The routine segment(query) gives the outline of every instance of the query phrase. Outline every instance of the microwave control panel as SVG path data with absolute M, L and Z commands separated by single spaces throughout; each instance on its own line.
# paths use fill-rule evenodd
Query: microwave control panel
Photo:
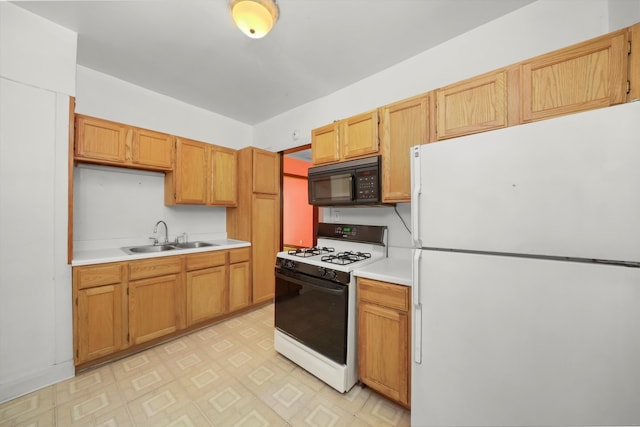
M 377 201 L 379 197 L 379 179 L 377 170 L 371 169 L 367 170 L 356 171 L 356 200 L 373 200 Z

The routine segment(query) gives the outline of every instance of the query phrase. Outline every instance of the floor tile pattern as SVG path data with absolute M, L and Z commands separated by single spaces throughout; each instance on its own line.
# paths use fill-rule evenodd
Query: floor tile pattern
M 168 426 L 179 427 L 224 426 L 255 427 L 268 426 L 355 427 L 409 426 L 410 422 L 409 412 L 368 389 L 357 385 L 347 393 L 342 395 L 273 350 L 273 305 L 268 305 L 101 367 L 90 370 L 71 379 L 42 389 L 0 405 L 0 427 L 27 426 L 51 427 L 76 426 Z

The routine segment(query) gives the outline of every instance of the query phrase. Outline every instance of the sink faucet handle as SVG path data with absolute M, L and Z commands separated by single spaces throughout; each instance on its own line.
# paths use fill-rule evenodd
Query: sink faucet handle
M 158 245 L 158 239 L 155 237 L 150 237 L 148 238 L 153 240 L 153 245 Z

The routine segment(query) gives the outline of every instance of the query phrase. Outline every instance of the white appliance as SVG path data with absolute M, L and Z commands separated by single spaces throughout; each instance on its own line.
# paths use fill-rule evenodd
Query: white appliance
M 421 146 L 412 147 L 413 320 L 413 347 L 411 419 L 413 426 L 534 426 L 640 425 L 640 201 L 640 101 Z
M 335 389 L 341 392 L 349 391 L 357 381 L 356 308 L 356 282 L 352 270 L 387 257 L 387 226 L 382 226 L 319 223 L 316 231 L 317 247 L 281 252 L 277 254 L 275 270 L 276 283 L 274 349 Z

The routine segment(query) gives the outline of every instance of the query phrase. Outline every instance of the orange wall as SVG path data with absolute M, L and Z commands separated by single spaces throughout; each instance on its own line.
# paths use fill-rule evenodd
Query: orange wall
M 284 157 L 283 201 L 283 243 L 284 245 L 309 247 L 313 245 L 313 206 L 308 204 L 307 170 L 312 164 L 301 160 Z

